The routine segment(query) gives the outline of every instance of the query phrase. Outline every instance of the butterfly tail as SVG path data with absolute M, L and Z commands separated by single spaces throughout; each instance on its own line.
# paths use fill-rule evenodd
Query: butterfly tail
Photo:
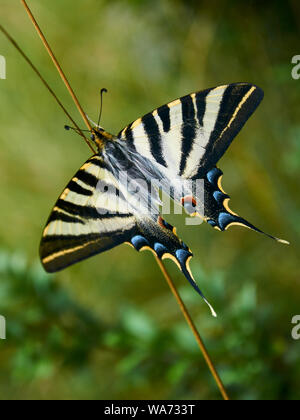
M 213 317 L 217 317 L 217 315 L 214 309 L 210 303 L 208 301 L 202 292 L 194 279 L 190 269 L 189 263 L 192 256 L 192 254 L 178 249 L 177 254 L 177 260 L 179 263 L 181 271 L 189 282 L 197 292 L 203 299 L 210 309 L 213 316 Z
M 195 281 L 191 272 L 189 264 L 193 254 L 186 244 L 177 236 L 175 228 L 169 224 L 160 216 L 159 216 L 156 222 L 149 218 L 146 218 L 138 220 L 137 226 L 139 233 L 134 235 L 131 239 L 130 244 L 132 246 L 138 251 L 151 250 L 155 256 L 162 260 L 166 259 L 170 259 L 174 261 L 189 282 L 197 292 L 204 300 L 209 307 L 213 316 L 216 317 L 216 313 L 213 308 L 207 300 Z

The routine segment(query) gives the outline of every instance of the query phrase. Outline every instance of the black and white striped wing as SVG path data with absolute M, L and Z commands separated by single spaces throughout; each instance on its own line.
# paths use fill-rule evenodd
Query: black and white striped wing
M 239 83 L 212 88 L 185 96 L 159 108 L 132 123 L 119 133 L 119 138 L 127 141 L 128 145 L 139 153 L 152 161 L 162 165 L 170 176 L 179 176 L 185 179 L 203 178 L 209 170 L 213 168 L 225 152 L 235 137 L 262 100 L 264 91 L 253 85 L 245 83 Z
M 84 259 L 114 247 L 124 242 L 129 241 L 136 232 L 136 221 L 127 204 L 120 196 L 118 189 L 118 182 L 106 168 L 102 159 L 98 156 L 94 156 L 83 165 L 68 185 L 58 200 L 52 212 L 44 230 L 40 247 L 40 255 L 43 266 L 47 272 L 55 272 Z

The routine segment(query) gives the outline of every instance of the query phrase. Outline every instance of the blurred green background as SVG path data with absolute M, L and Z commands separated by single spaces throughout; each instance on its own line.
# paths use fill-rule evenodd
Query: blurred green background
M 293 80 L 291 58 L 299 53 L 300 11 L 298 1 L 274 1 L 267 6 L 259 1 L 101 0 L 30 0 L 29 4 L 38 19 L 89 116 L 95 120 L 98 116 L 100 87 L 107 87 L 102 124 L 107 130 L 116 133 L 128 123 L 154 108 L 187 93 L 230 82 L 253 82 L 265 90 L 265 99 L 219 164 L 225 173 L 223 186 L 232 196 L 231 208 L 268 232 L 292 241 L 289 248 L 244 229 L 234 228 L 222 235 L 207 225 L 187 227 L 181 218 L 168 218 L 177 225 L 179 234 L 195 253 L 191 267 L 199 284 L 218 312 L 219 318 L 213 319 L 204 303 L 194 292 L 172 262 L 166 264 L 195 320 L 232 398 L 239 399 L 298 399 L 300 386 L 300 343 L 291 339 L 292 316 L 300 313 L 299 296 L 299 258 L 300 80 Z M 71 177 L 89 156 L 89 150 L 79 136 L 63 131 L 66 118 L 29 67 L 1 34 L 0 51 L 7 61 L 7 80 L 0 80 L 0 187 L 1 191 L 0 224 L 0 314 L 7 318 L 7 341 L 0 341 L 0 399 L 212 399 L 221 397 L 151 253 L 138 254 L 125 245 L 51 276 L 44 274 L 38 259 L 38 248 L 42 230 L 54 202 Z M 19 42 L 81 125 L 79 116 L 19 1 L 1 0 L 1 22 Z

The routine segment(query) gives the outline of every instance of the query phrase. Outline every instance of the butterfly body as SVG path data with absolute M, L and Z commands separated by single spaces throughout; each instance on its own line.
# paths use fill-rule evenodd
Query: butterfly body
M 171 258 L 200 295 L 205 299 L 193 278 L 189 266 L 192 252 L 177 235 L 176 230 L 161 217 L 159 189 L 183 206 L 190 216 L 199 216 L 217 230 L 223 231 L 234 225 L 240 225 L 264 233 L 229 209 L 229 197 L 222 188 L 221 181 L 223 173 L 216 165 L 231 143 L 263 98 L 263 91 L 252 84 L 240 83 L 221 86 L 185 96 L 159 108 L 130 124 L 115 136 L 96 126 L 92 131 L 92 139 L 97 146 L 99 152 L 85 163 L 68 185 L 56 204 L 45 228 L 40 248 L 41 260 L 46 270 L 50 272 L 57 271 L 84 259 L 112 248 L 123 243 L 129 244 L 138 251 L 150 250 L 160 259 Z
M 91 138 L 95 143 L 97 147 L 99 153 L 100 155 L 102 151 L 105 147 L 107 143 L 107 142 L 114 141 L 118 138 L 102 129 L 98 128 L 99 129 L 93 129 L 91 134 Z

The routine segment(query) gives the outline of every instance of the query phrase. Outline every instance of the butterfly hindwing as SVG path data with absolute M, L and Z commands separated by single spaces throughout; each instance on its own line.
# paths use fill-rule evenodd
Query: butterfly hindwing
M 205 199 L 204 197 L 205 205 L 204 209 L 205 215 L 205 220 L 213 227 L 218 230 L 223 231 L 227 230 L 232 226 L 238 225 L 250 229 L 267 236 L 281 243 L 288 244 L 288 242 L 270 235 L 266 233 L 232 211 L 229 206 L 230 196 L 223 190 L 222 184 L 223 172 L 218 168 L 214 166 L 206 175 L 204 181 L 204 191 Z
M 174 261 L 189 282 L 205 301 L 211 310 L 213 316 L 217 316 L 213 308 L 202 293 L 193 277 L 189 264 L 193 254 L 187 245 L 177 236 L 176 229 L 165 221 L 160 215 L 156 221 L 154 221 L 148 217 L 137 218 L 137 222 L 138 234 L 136 234 L 131 238 L 130 245 L 134 247 L 137 251 L 151 250 L 155 256 L 162 260 L 167 259 Z

